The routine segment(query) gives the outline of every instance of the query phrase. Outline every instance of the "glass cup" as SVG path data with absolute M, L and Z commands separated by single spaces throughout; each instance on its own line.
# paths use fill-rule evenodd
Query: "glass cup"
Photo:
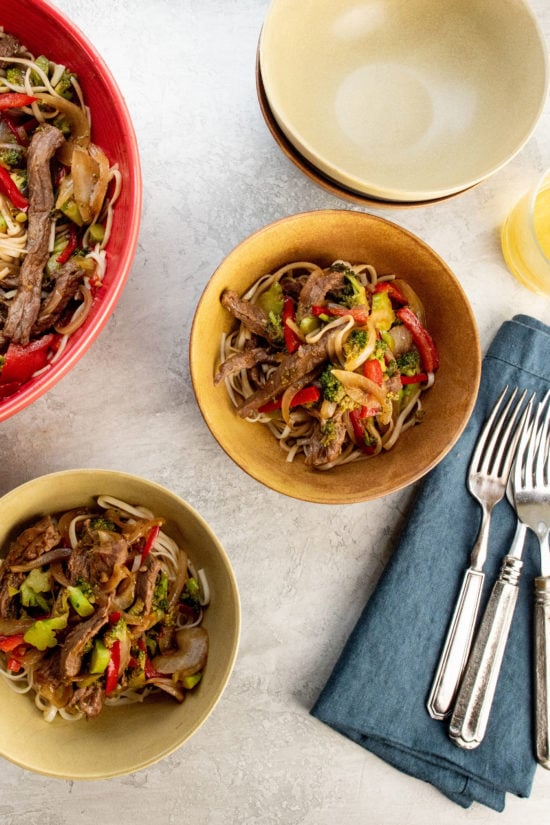
M 537 184 L 521 198 L 505 220 L 501 233 L 502 251 L 508 267 L 515 277 L 528 288 L 539 294 L 550 296 L 550 171 L 547 171 L 539 180 Z

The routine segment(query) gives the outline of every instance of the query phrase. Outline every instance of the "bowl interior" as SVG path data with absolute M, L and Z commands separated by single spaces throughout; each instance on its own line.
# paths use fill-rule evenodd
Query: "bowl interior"
M 91 502 L 98 495 L 104 493 L 135 503 L 142 503 L 167 519 L 166 532 L 188 549 L 189 556 L 196 565 L 205 569 L 212 592 L 211 604 L 205 612 L 204 625 L 209 631 L 210 642 L 209 657 L 203 681 L 180 705 L 168 697 L 148 700 L 144 703 L 115 708 L 106 707 L 98 717 L 84 722 L 65 722 L 59 718 L 46 724 L 29 696 L 16 694 L 0 678 L 0 702 L 3 710 L 0 731 L 0 755 L 24 768 L 57 778 L 98 779 L 134 772 L 163 758 L 180 746 L 202 725 L 217 703 L 229 678 L 237 652 L 240 624 L 240 609 L 237 585 L 226 553 L 202 517 L 176 495 L 153 483 L 127 474 L 97 470 L 69 470 L 34 479 L 0 498 L 0 548 L 4 547 L 16 528 L 43 514 Z
M 450 449 L 462 431 L 472 411 L 479 384 L 481 361 L 477 328 L 468 300 L 453 274 L 439 256 L 417 237 L 391 222 L 365 213 L 343 210 L 324 210 L 291 216 L 268 226 L 246 239 L 227 256 L 210 279 L 198 304 L 190 337 L 190 368 L 195 395 L 205 421 L 218 443 L 239 466 L 254 478 L 272 489 L 296 498 L 315 502 L 341 504 L 373 499 L 407 486 L 431 469 Z M 232 319 L 220 304 L 220 295 L 227 286 L 242 294 L 258 277 L 294 260 L 310 260 L 326 266 L 341 257 L 353 263 L 366 262 L 373 264 L 380 274 L 394 272 L 412 285 L 426 306 L 428 326 L 440 351 L 440 366 L 434 387 L 424 395 L 425 421 L 402 434 L 394 449 L 369 460 L 336 467 L 327 472 L 308 469 L 301 461 L 287 462 L 275 439 L 265 427 L 243 421 L 237 416 L 223 385 L 214 387 L 213 377 L 218 361 L 221 335 L 232 327 Z
M 82 327 L 70 338 L 67 348 L 55 365 L 41 376 L 31 380 L 17 393 L 0 402 L 0 421 L 22 410 L 50 388 L 69 371 L 97 337 L 114 309 L 127 280 L 136 249 L 141 215 L 142 189 L 139 150 L 132 122 L 124 99 L 108 67 L 84 34 L 60 11 L 41 0 L 35 0 L 30 4 L 24 0 L 13 0 L 13 3 L 5 4 L 0 15 L 0 25 L 8 32 L 15 34 L 35 55 L 43 54 L 68 66 L 78 75 L 86 103 L 90 107 L 92 122 L 92 138 L 105 152 L 112 162 L 117 162 L 122 175 L 122 187 L 120 196 L 115 208 L 112 234 L 107 247 L 107 269 L 103 282 L 104 288 L 95 300 L 89 315 Z
M 321 6 L 313 0 L 273 0 L 263 27 L 260 48 L 261 69 L 268 100 L 282 131 L 306 157 L 324 172 L 350 188 L 391 200 L 420 200 L 443 196 L 476 184 L 509 160 L 528 139 L 542 110 L 546 96 L 548 72 L 545 41 L 527 3 L 516 0 L 450 0 L 444 4 L 426 0 L 365 0 L 330 0 Z M 508 116 L 513 106 L 514 118 Z

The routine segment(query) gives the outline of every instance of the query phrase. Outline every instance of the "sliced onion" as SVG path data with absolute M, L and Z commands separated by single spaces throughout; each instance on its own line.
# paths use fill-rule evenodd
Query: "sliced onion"
M 178 649 L 153 658 L 152 664 L 159 673 L 166 674 L 177 673 L 180 679 L 194 674 L 202 670 L 206 662 L 208 654 L 208 633 L 204 627 L 183 628 L 177 631 L 176 638 Z
M 56 154 L 58 159 L 65 165 L 71 165 L 73 151 L 76 146 L 87 147 L 90 141 L 90 125 L 85 111 L 75 104 L 64 98 L 45 93 L 37 93 L 36 96 L 38 100 L 36 106 L 39 102 L 63 113 L 67 118 L 69 122 L 71 132 L 71 136 L 58 150 Z
M 333 369 L 332 372 L 335 378 L 340 381 L 346 390 L 346 393 L 356 402 L 362 404 L 368 404 L 368 396 L 374 396 L 383 406 L 386 400 L 386 391 L 375 382 L 368 378 L 357 373 L 345 370 Z
M 400 279 L 395 279 L 391 282 L 395 285 L 396 289 L 406 298 L 409 305 L 424 326 L 426 325 L 426 313 L 422 302 L 415 291 L 408 282 Z
M 50 551 L 46 552 L 34 559 L 24 564 L 14 565 L 10 565 L 10 570 L 14 572 L 26 572 L 31 570 L 60 560 L 66 558 L 71 555 L 71 548 L 61 547 L 57 547 Z

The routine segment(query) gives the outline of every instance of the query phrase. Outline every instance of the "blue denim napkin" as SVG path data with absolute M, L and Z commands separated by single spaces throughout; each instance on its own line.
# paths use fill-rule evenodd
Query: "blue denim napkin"
M 529 531 L 517 604 L 485 739 L 476 750 L 462 750 L 447 737 L 447 722 L 432 720 L 426 709 L 426 702 L 456 598 L 480 522 L 480 507 L 467 491 L 465 481 L 472 450 L 483 423 L 505 383 L 537 392 L 539 400 L 550 386 L 550 328 L 533 318 L 519 315 L 502 325 L 483 360 L 481 384 L 473 415 L 455 447 L 421 484 L 392 558 L 357 623 L 325 687 L 310 713 L 404 772 L 432 784 L 453 801 L 466 808 L 475 800 L 499 812 L 504 809 L 506 791 L 521 797 L 529 796 L 536 766 L 533 750 L 532 651 L 533 577 L 539 573 L 538 541 Z M 516 518 L 505 499 L 493 510 L 482 608 L 512 539 Z

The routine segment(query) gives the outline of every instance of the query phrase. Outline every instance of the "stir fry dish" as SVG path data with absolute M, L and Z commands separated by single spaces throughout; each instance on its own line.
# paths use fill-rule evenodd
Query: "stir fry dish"
M 20 693 L 31 692 L 46 721 L 51 721 L 58 715 L 68 720 L 97 717 L 105 705 L 143 701 L 150 693 L 164 691 L 179 702 L 199 683 L 208 659 L 209 636 L 201 621 L 210 596 L 205 572 L 194 568 L 184 549 L 162 531 L 164 520 L 142 506 L 134 506 L 112 497 L 100 496 L 94 508 L 85 507 L 40 518 L 13 539 L 0 566 L 0 674 Z
M 353 264 L 340 260 L 325 268 L 308 261 L 292 262 L 261 278 L 242 296 L 227 288 L 221 295 L 221 302 L 236 321 L 230 334 L 222 336 L 220 363 L 214 378 L 215 384 L 224 383 L 240 418 L 268 426 L 291 462 L 300 454 L 309 467 L 326 470 L 341 464 L 373 456 L 393 447 L 403 432 L 423 419 L 421 394 L 433 385 L 439 361 L 436 345 L 426 327 L 425 311 L 421 301 L 409 283 L 392 275 L 379 276 L 373 265 Z
M 118 166 L 111 164 L 102 149 L 91 141 L 91 120 L 76 76 L 67 67 L 53 62 L 43 55 L 34 58 L 15 37 L 0 30 L 0 399 L 12 395 L 33 376 L 50 367 L 60 356 L 71 334 L 83 324 L 100 289 L 106 268 L 105 248 L 110 236 L 114 206 L 120 191 L 121 181 Z

